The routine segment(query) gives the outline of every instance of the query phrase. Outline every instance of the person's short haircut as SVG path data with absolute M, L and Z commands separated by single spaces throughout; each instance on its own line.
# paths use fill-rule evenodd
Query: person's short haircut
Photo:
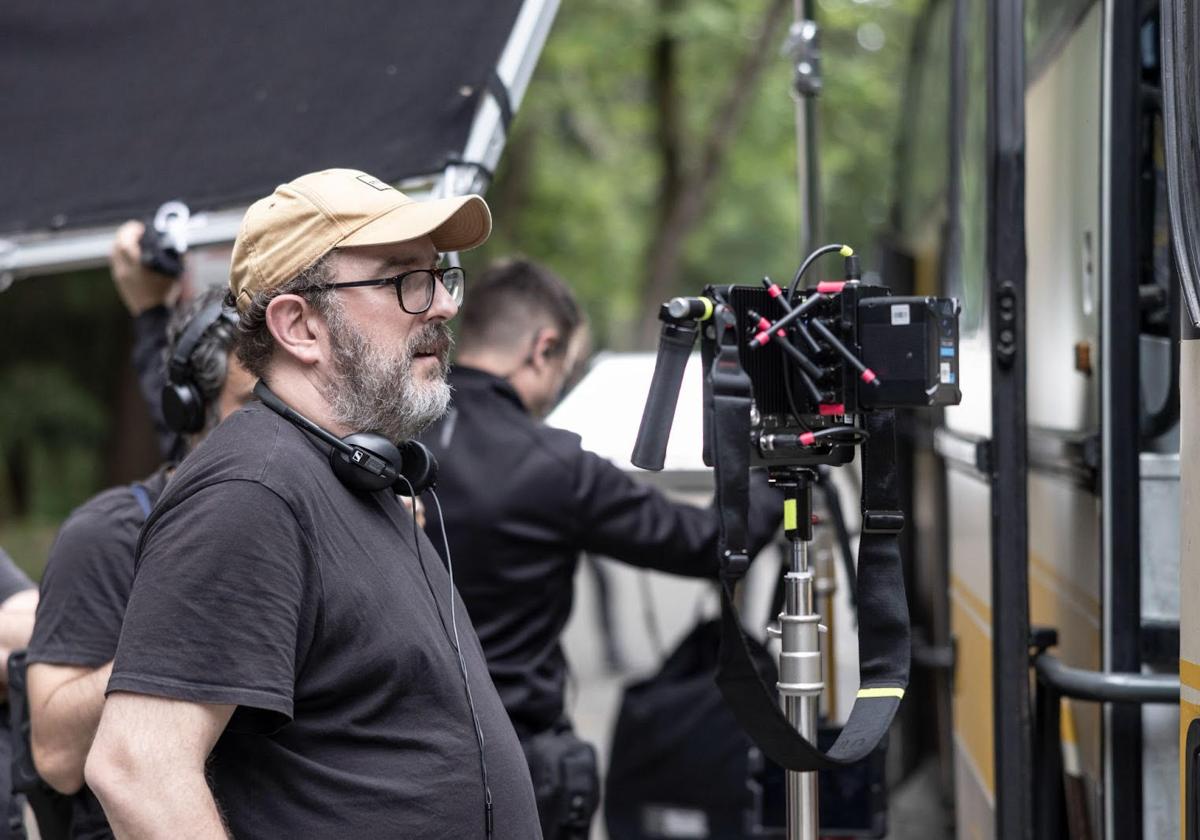
M 234 340 L 234 328 L 227 320 L 220 319 L 207 329 L 190 354 L 189 361 L 191 374 L 190 378 L 200 392 L 205 406 L 205 431 L 209 430 L 219 422 L 219 395 L 224 386 L 228 370 L 228 361 Z M 165 352 L 164 364 L 168 363 L 174 353 L 176 345 L 188 325 L 207 307 L 222 300 L 225 296 L 225 288 L 213 285 L 173 310 L 167 324 L 167 346 Z
M 584 315 L 573 293 L 563 280 L 545 267 L 524 259 L 513 259 L 492 264 L 476 281 L 468 283 L 462 312 L 456 334 L 457 344 L 462 352 L 499 351 L 520 350 L 538 328 L 551 325 L 559 331 L 561 340 L 555 352 L 564 352 L 570 340 L 584 322 Z
M 238 359 L 250 374 L 258 378 L 264 378 L 276 343 L 266 324 L 266 310 L 272 299 L 283 294 L 301 294 L 323 315 L 328 314 L 329 308 L 336 305 L 335 290 L 315 288 L 331 281 L 333 272 L 331 251 L 296 277 L 279 287 L 253 294 L 249 305 L 240 313 L 235 347 Z M 230 291 L 225 301 L 232 306 L 233 296 Z

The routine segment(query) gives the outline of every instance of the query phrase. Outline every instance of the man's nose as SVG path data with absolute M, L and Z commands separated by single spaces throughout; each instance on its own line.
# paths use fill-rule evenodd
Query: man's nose
M 434 297 L 427 314 L 427 320 L 450 320 L 458 313 L 459 307 L 441 280 L 436 280 L 434 284 Z

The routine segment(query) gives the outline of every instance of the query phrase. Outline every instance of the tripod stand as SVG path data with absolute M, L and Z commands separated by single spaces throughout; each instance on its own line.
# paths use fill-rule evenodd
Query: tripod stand
M 815 608 L 815 572 L 810 563 L 809 550 L 812 539 L 812 484 L 818 479 L 813 469 L 802 467 L 771 468 L 771 482 L 785 492 L 784 513 L 785 536 L 790 544 L 789 566 L 784 578 L 785 592 L 784 607 L 779 616 L 779 629 L 773 632 L 781 639 L 778 688 L 784 713 L 789 721 L 807 741 L 813 744 L 817 741 L 819 701 L 824 688 L 820 644 L 820 617 Z M 819 821 L 817 773 L 786 771 L 786 837 L 790 840 L 817 840 Z

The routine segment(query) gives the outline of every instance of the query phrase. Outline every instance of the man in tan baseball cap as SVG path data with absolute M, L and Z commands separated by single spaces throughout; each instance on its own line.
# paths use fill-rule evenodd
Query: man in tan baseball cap
M 450 338 L 444 322 L 455 315 L 466 285 L 462 268 L 438 268 L 438 253 L 466 250 L 482 244 L 490 234 L 491 220 L 486 202 L 476 195 L 418 202 L 370 175 L 356 170 L 333 169 L 301 176 L 249 207 L 234 246 L 230 285 L 241 319 L 238 356 L 250 372 L 286 393 L 294 378 L 304 383 L 295 396 L 298 410 L 309 409 L 338 428 L 376 431 L 395 441 L 410 438 L 444 411 L 450 393 L 445 381 Z M 295 346 L 290 328 L 304 322 L 300 311 L 319 313 L 324 327 L 313 340 L 327 339 L 327 365 L 309 363 L 306 344 Z M 328 414 L 312 400 L 319 390 L 328 404 Z M 404 349 L 396 354 L 397 340 L 404 342 Z
M 235 246 L 230 288 L 241 315 L 236 349 L 244 366 L 271 388 L 261 399 L 228 417 L 181 465 L 141 532 L 137 568 L 100 724 L 85 771 L 118 836 L 167 836 L 185 826 L 189 837 L 322 837 L 451 837 L 526 840 L 542 836 L 527 761 L 489 675 L 476 634 L 437 552 L 395 494 L 395 476 L 376 469 L 382 457 L 402 472 L 407 454 L 388 445 L 410 438 L 444 412 L 449 398 L 446 321 L 456 314 L 466 281 L 461 269 L 439 267 L 439 253 L 483 243 L 491 229 L 487 205 L 477 196 L 418 203 L 360 171 L 331 170 L 300 177 L 249 208 Z M 296 412 L 339 438 L 351 456 L 293 416 Z

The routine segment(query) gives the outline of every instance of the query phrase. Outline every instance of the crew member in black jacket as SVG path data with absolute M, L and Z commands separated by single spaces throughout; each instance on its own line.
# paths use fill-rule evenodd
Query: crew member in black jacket
M 421 437 L 440 462 L 438 486 L 457 585 L 481 641 L 493 680 L 529 757 L 545 838 L 584 836 L 592 810 L 584 814 L 555 780 L 572 774 L 572 737 L 564 717 L 564 692 L 567 668 L 559 639 L 571 612 L 576 564 L 582 551 L 607 556 L 638 566 L 694 577 L 716 577 L 718 518 L 714 509 L 675 503 L 647 485 L 636 482 L 606 460 L 582 448 L 579 435 L 545 425 L 542 420 L 557 401 L 587 346 L 587 327 L 581 308 L 564 282 L 543 267 L 520 259 L 495 266 L 472 285 L 457 333 L 458 357 L 450 375 L 453 392 L 451 411 Z M 752 482 L 751 547 L 755 552 L 771 538 L 779 523 L 780 500 L 764 482 Z M 427 530 L 435 545 L 442 547 L 442 530 L 436 510 L 429 510 Z M 641 394 L 613 393 L 613 401 L 640 399 Z

